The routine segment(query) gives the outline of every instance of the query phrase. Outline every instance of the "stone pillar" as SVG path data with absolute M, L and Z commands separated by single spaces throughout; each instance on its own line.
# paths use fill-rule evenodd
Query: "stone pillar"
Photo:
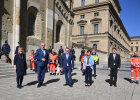
M 13 41 L 12 54 L 12 60 L 14 58 L 14 54 L 16 47 L 17 46 L 20 39 L 20 0 L 14 0 L 14 4 L 13 13 Z

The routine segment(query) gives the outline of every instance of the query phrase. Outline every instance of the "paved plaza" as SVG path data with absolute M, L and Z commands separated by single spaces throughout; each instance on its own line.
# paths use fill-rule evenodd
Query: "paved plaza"
M 80 69 L 80 64 L 76 64 L 75 69 L 72 74 L 73 81 L 73 85 L 74 84 L 72 88 L 68 86 L 63 86 L 63 85 L 65 82 L 64 75 L 52 76 L 49 75 L 49 73 L 46 73 L 44 84 L 41 88 L 37 88 L 37 74 L 33 73 L 31 75 L 31 71 L 28 70 L 29 74 L 24 77 L 23 86 L 25 86 L 21 89 L 17 89 L 16 86 L 16 78 L 15 76 L 9 77 L 1 77 L 0 80 L 0 100 L 140 100 L 140 85 L 136 85 L 135 83 L 131 84 L 130 83 L 130 67 L 129 63 L 123 63 L 122 66 L 121 70 L 118 73 L 118 82 L 117 87 L 112 86 L 111 88 L 108 82 L 109 82 L 109 71 L 107 70 L 107 66 L 104 64 L 98 65 L 97 68 L 97 76 L 98 74 L 96 81 L 93 77 L 94 82 L 91 87 L 85 87 L 84 80 L 84 76 L 82 76 Z

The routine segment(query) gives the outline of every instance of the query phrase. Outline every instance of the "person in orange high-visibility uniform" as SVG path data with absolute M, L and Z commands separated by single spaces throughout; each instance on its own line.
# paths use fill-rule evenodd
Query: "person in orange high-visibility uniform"
M 34 55 L 34 50 L 31 50 L 31 54 L 29 55 L 30 63 L 30 68 L 31 70 L 35 70 L 34 57 L 33 59 Z
M 53 48 L 52 51 L 49 55 L 49 59 L 50 69 L 50 75 L 55 75 L 56 73 L 55 74 L 56 68 L 56 66 L 58 62 L 58 56 Z
M 85 53 L 81 58 L 81 70 L 84 76 L 84 73 L 85 75 L 83 68 L 84 57 L 88 55 L 87 54 L 85 51 Z
M 134 81 L 134 75 L 136 72 L 136 84 L 139 84 L 139 75 L 140 61 L 140 57 L 139 57 L 137 52 L 134 52 L 134 56 L 132 56 L 130 60 L 131 66 L 131 83 L 135 82 Z

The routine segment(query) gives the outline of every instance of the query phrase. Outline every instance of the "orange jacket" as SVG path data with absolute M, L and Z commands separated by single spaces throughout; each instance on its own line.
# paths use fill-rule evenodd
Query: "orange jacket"
M 140 67 L 140 57 L 131 57 L 130 61 L 131 65 L 131 67 Z
M 29 57 L 30 60 L 33 61 L 34 61 L 34 57 L 33 59 L 34 55 L 32 54 L 30 54 Z
M 50 63 L 54 63 L 52 64 L 57 63 L 58 59 L 58 57 L 55 53 L 54 56 L 51 52 L 49 55 L 49 59 Z
M 88 55 L 86 54 L 84 55 L 83 55 L 81 59 L 81 63 L 85 62 L 84 61 L 84 57 Z

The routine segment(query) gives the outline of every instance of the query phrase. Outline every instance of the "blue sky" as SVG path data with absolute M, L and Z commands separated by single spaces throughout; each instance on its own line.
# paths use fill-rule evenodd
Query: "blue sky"
M 122 10 L 121 13 L 121 18 L 124 25 L 130 37 L 131 36 L 140 36 L 140 0 L 119 0 Z

